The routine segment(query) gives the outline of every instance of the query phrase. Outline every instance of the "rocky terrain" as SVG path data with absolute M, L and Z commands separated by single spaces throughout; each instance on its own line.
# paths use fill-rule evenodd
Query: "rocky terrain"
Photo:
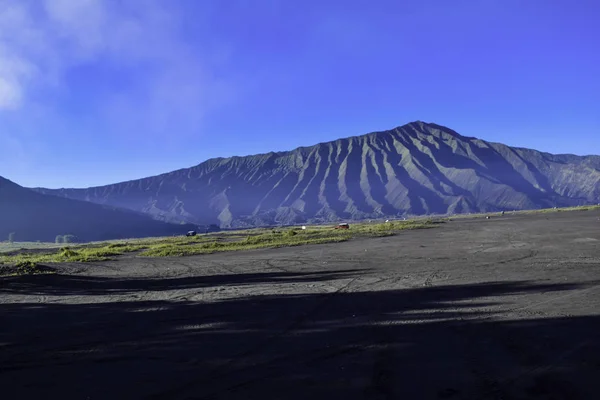
M 196 166 L 148 178 L 88 189 L 35 189 L 40 192 L 143 212 L 161 220 L 178 222 L 182 221 L 231 227 L 378 218 L 435 213 L 460 213 L 570 206 L 600 202 L 600 156 L 554 155 L 533 150 L 513 147 L 461 135 L 445 127 L 421 122 L 414 122 L 392 130 L 367 134 L 289 151 L 251 156 L 211 159 Z

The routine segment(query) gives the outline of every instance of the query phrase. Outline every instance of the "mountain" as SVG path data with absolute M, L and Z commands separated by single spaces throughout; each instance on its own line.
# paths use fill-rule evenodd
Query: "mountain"
M 146 215 L 127 210 L 121 210 L 114 207 L 99 205 L 91 203 L 38 193 L 30 189 L 24 188 L 0 176 L 0 236 L 1 240 L 6 240 L 9 234 L 15 232 L 15 241 L 54 241 L 57 235 L 71 234 L 76 236 L 80 241 L 88 241 L 181 234 L 196 227 L 189 225 L 183 226 L 157 221 Z
M 148 178 L 88 189 L 35 189 L 41 192 L 139 211 L 165 221 L 187 221 L 197 223 L 214 223 L 224 227 L 238 227 L 279 223 L 317 222 L 439 213 L 458 213 L 537 208 L 597 203 L 600 197 L 600 156 L 554 155 L 533 150 L 513 147 L 461 135 L 447 127 L 417 121 L 392 130 L 372 133 L 288 151 L 251 156 L 211 159 L 196 166 Z

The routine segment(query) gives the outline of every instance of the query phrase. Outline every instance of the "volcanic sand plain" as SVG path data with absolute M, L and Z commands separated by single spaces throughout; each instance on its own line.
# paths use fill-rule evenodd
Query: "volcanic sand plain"
M 392 237 L 357 239 L 342 243 L 172 258 L 143 258 L 132 255 L 106 262 L 56 265 L 57 274 L 0 277 L 0 385 L 3 399 L 496 399 L 600 399 L 600 211 L 579 211 L 450 220 L 432 229 L 403 231 Z

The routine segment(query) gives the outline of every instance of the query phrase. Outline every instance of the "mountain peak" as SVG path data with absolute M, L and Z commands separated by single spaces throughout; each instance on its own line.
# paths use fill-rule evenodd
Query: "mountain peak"
M 411 215 L 475 212 L 576 205 L 597 202 L 597 188 L 600 183 L 600 161 L 573 156 L 568 158 L 491 143 L 485 145 L 444 126 L 418 120 L 394 129 L 340 139 L 291 151 L 205 161 L 195 167 L 140 180 L 88 189 L 40 190 L 45 193 L 121 207 L 157 216 L 172 221 L 185 220 L 200 224 L 217 224 L 223 227 L 247 227 L 261 225 L 330 222 L 340 220 L 393 217 Z
M 445 126 L 430 122 L 426 122 L 418 120 L 409 123 L 404 126 L 406 126 L 423 131 L 427 131 L 436 130 L 446 133 L 457 138 L 461 138 L 474 139 L 469 137 L 466 137 L 451 129 Z

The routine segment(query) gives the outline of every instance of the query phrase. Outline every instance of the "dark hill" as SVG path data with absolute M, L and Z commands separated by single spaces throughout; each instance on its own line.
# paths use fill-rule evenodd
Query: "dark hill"
M 71 234 L 76 236 L 82 241 L 91 241 L 112 239 L 168 235 L 185 233 L 189 229 L 194 229 L 195 225 L 176 225 L 157 221 L 146 215 L 127 210 L 122 210 L 109 206 L 104 206 L 91 203 L 38 193 L 30 189 L 24 188 L 0 176 L 0 240 L 7 240 L 9 233 L 14 232 L 16 241 L 54 241 L 57 235 Z
M 554 155 L 533 150 L 511 147 L 461 135 L 445 126 L 415 122 L 392 130 L 357 136 L 289 151 L 251 156 L 211 159 L 196 166 L 153 177 L 88 189 L 36 190 L 65 197 L 121 207 L 149 214 L 155 218 L 168 221 L 184 220 L 196 223 L 215 223 L 223 227 L 358 219 L 434 213 L 457 213 L 536 208 L 598 203 L 600 195 L 600 156 Z

